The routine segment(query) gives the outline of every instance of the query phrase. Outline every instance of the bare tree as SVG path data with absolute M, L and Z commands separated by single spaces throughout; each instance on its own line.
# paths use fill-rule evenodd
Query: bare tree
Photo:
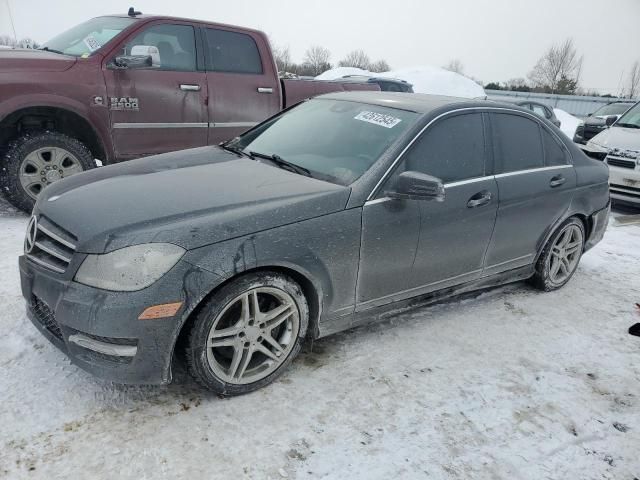
M 370 68 L 371 64 L 369 56 L 362 50 L 354 50 L 347 55 L 344 59 L 339 62 L 339 66 L 346 67 L 354 67 L 364 69 L 366 70 Z
M 372 72 L 386 72 L 391 70 L 391 68 L 384 58 L 379 60 L 369 65 L 369 70 Z
M 463 75 L 464 75 L 464 66 L 462 63 L 459 59 L 453 59 L 445 66 L 443 66 L 444 69 L 453 72 Z
M 636 96 L 640 96 L 640 61 L 636 61 L 633 65 L 629 73 L 628 80 L 628 97 L 634 99 Z
M 306 50 L 304 60 L 304 64 L 309 65 L 312 75 L 316 76 L 331 68 L 330 60 L 331 54 L 327 48 L 321 46 L 315 45 Z
M 284 47 L 280 46 L 273 45 L 272 49 L 278 71 L 284 73 L 288 72 L 292 64 L 291 60 L 291 56 L 289 46 Z
M 553 93 L 573 93 L 576 91 L 580 78 L 583 60 L 583 56 L 579 56 L 572 39 L 570 38 L 557 45 L 552 45 L 538 61 L 531 72 L 529 74 L 529 78 L 535 87 Z
M 0 45 L 5 46 L 9 46 L 13 47 L 17 44 L 14 38 L 8 35 L 0 35 Z
M 25 37 L 16 43 L 16 48 L 21 48 L 36 49 L 40 47 L 40 44 L 36 42 L 36 41 L 29 37 Z

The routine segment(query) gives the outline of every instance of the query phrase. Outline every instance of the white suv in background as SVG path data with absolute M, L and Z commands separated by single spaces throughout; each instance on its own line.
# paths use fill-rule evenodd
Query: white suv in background
M 584 146 L 580 145 L 588 156 L 605 161 L 609 165 L 610 179 L 610 190 L 612 199 L 634 204 L 640 208 L 640 102 L 638 102 L 616 121 L 611 127 L 595 136 Z

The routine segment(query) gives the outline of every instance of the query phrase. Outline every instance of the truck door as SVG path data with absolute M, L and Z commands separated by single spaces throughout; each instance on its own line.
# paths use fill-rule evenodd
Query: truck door
M 207 145 L 208 116 L 206 108 L 207 85 L 205 71 L 198 69 L 195 28 L 191 25 L 175 23 L 170 24 L 162 23 L 149 26 L 129 37 L 121 48 L 106 61 L 105 74 L 112 131 L 117 157 L 122 159 Z M 154 47 L 153 67 L 121 69 L 114 68 L 113 61 L 116 56 L 136 54 L 142 47 Z
M 277 72 L 274 67 L 266 40 L 263 36 L 249 32 L 245 33 L 219 28 L 205 28 L 203 31 L 206 56 L 207 78 L 209 93 L 209 144 L 215 144 L 234 137 L 279 111 L 280 107 L 280 84 Z

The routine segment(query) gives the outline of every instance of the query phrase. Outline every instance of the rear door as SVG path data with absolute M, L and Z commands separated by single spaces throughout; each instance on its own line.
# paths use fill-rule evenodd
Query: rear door
M 279 111 L 280 107 L 280 83 L 265 40 L 262 36 L 252 32 L 235 31 L 231 29 L 205 27 L 203 33 L 206 55 L 207 79 L 209 94 L 208 108 L 210 123 L 208 142 L 214 144 L 234 137 Z
M 494 234 L 487 253 L 485 273 L 491 274 L 527 265 L 533 262 L 547 234 L 568 208 L 576 185 L 576 174 L 569 160 L 569 154 L 557 136 L 535 119 L 517 112 L 506 113 L 490 113 L 495 163 L 495 175 L 500 194 L 500 201 Z
M 138 33 L 134 33 L 112 57 L 119 55 L 130 55 L 134 46 L 149 46 L 158 48 L 158 57 L 154 59 L 154 66 L 146 69 L 135 69 L 119 70 L 108 67 L 113 58 L 108 59 L 105 73 L 111 122 L 117 157 L 125 158 L 159 153 L 207 145 L 208 116 L 205 103 L 207 94 L 206 73 L 198 68 L 196 42 L 196 31 L 192 25 L 177 23 L 161 23 L 148 26 Z

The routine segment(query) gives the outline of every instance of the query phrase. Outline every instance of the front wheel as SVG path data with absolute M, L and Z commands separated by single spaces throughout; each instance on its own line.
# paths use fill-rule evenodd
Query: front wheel
M 306 333 L 309 320 L 308 303 L 299 285 L 290 278 L 278 273 L 261 272 L 241 277 L 220 289 L 203 305 L 196 317 L 190 332 L 186 353 L 189 371 L 198 383 L 221 395 L 232 396 L 250 392 L 269 384 L 281 374 L 299 352 Z
M 585 239 L 585 232 L 583 224 L 579 219 L 572 217 L 562 224 L 550 238 L 541 255 L 536 265 L 536 271 L 532 279 L 533 286 L 545 291 L 552 291 L 565 285 L 575 273 L 584 249 Z
M 83 143 L 69 136 L 55 132 L 41 132 L 33 134 L 26 134 L 16 139 L 9 144 L 2 159 L 2 174 L 0 178 L 2 189 L 7 199 L 16 207 L 27 212 L 31 211 L 38 196 L 46 186 L 58 180 L 95 167 L 95 162 L 90 151 Z

